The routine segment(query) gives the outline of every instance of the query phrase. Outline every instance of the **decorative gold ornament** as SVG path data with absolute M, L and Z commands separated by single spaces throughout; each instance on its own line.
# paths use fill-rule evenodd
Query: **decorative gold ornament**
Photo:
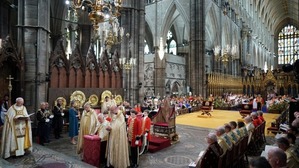
M 92 106 L 96 106 L 98 103 L 98 99 L 97 95 L 93 94 L 89 97 L 89 101 L 88 101 L 91 105 Z
M 105 99 L 106 96 L 109 96 L 107 97 L 112 98 L 112 94 L 109 90 L 105 90 L 101 95 L 101 103 L 103 103 Z
M 120 105 L 123 101 L 123 100 L 121 95 L 117 95 L 116 97 L 115 95 L 115 100 L 117 105 Z
M 76 91 L 74 92 L 73 92 L 70 98 L 70 101 L 75 101 L 77 103 L 78 107 L 82 107 L 86 100 L 85 94 L 81 91 Z

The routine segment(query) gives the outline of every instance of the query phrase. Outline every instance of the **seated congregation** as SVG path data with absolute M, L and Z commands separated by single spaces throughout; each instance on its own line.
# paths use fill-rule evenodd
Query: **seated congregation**
M 217 128 L 206 136 L 206 140 L 208 147 L 200 153 L 197 160 L 189 165 L 189 167 L 198 167 L 202 168 L 211 167 L 228 167 L 226 168 L 235 167 L 248 167 L 248 163 L 251 167 L 273 167 L 284 167 L 294 168 L 299 166 L 299 155 L 298 140 L 299 140 L 297 120 L 299 121 L 299 118 L 292 123 L 291 129 L 284 133 L 276 139 L 276 142 L 270 150 L 263 156 L 257 157 L 265 147 L 266 140 L 265 135 L 265 126 L 266 122 L 263 118 L 261 110 L 258 113 L 254 112 L 244 118 L 244 122 L 240 120 L 236 122 L 232 121 Z M 253 158 L 248 162 L 248 156 Z

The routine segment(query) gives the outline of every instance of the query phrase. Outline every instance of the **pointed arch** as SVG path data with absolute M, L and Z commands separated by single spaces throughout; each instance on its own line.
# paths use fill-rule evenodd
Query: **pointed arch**
M 145 24 L 145 36 L 144 36 L 149 48 L 149 51 L 152 53 L 154 50 L 154 44 L 155 46 L 154 38 L 151 27 L 150 26 L 149 21 L 148 23 L 146 19 Z
M 211 49 L 216 45 L 220 45 L 220 38 L 216 38 L 219 37 L 219 31 L 216 30 L 219 30 L 218 19 L 216 13 L 215 5 L 212 5 L 209 10 L 207 14 L 206 21 L 205 19 L 206 25 L 205 23 L 206 40 L 207 44 L 206 47 L 207 49 Z M 209 24 L 206 22 L 210 22 Z
M 0 50 L 0 67 L 2 67 L 4 62 L 7 62 L 5 61 L 10 60 L 15 63 L 16 66 L 21 70 L 24 65 L 24 61 L 20 54 L 18 54 L 17 49 L 16 49 L 10 36 L 8 35 L 3 42 L 3 43 Z
M 189 18 L 185 12 L 184 9 L 177 0 L 176 1 L 172 1 L 172 2 L 167 9 L 162 22 L 160 35 L 163 37 L 166 37 L 168 30 L 170 29 L 174 22 L 178 17 L 182 17 L 184 22 L 184 24 L 187 28 L 188 31 L 189 29 Z M 177 10 L 178 14 L 178 15 L 174 17 L 174 15 Z

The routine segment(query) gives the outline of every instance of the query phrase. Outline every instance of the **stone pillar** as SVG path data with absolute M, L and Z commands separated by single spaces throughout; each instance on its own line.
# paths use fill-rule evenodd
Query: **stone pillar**
M 205 19 L 204 0 L 190 0 L 190 53 L 190 57 L 189 62 L 187 67 L 189 68 L 189 78 L 187 83 L 189 84 L 192 89 L 192 92 L 197 95 L 200 94 L 204 97 L 206 97 L 207 92 L 206 88 L 205 63 L 204 46 L 204 42 L 205 36 L 204 38 Z
M 144 12 L 145 6 L 144 1 L 136 0 L 125 0 L 123 4 L 124 4 L 124 8 L 122 12 L 121 22 L 121 26 L 125 27 L 125 34 L 128 33 L 130 34 L 129 40 L 130 42 L 126 44 L 126 40 L 123 41 L 121 47 L 121 55 L 128 59 L 132 58 L 136 58 L 136 66 L 132 68 L 123 81 L 124 86 L 127 86 L 127 90 L 125 92 L 129 99 L 128 101 L 133 105 L 142 100 L 144 96 L 143 86 L 144 76 L 144 45 L 145 23 L 145 17 Z M 125 83 L 127 78 L 129 78 L 129 83 Z
M 247 60 L 248 62 L 247 58 L 248 60 L 247 55 L 247 31 L 248 30 L 244 29 L 240 32 L 242 33 L 241 38 L 241 59 L 240 57 L 242 65 L 243 66 L 248 64 Z
M 166 64 L 166 54 L 165 54 L 163 59 L 162 60 L 159 58 L 158 49 L 156 46 L 155 59 L 154 58 L 155 64 L 154 80 L 155 92 L 155 96 L 159 95 L 161 97 L 165 96 L 166 91 L 165 90 L 165 84 L 166 72 L 165 68 Z
M 254 62 L 253 58 L 252 41 L 251 30 L 248 30 L 247 33 L 247 53 L 251 54 L 250 55 L 250 58 L 247 58 L 248 64 L 253 65 L 254 64 L 253 60 Z
M 50 1 L 46 0 L 18 0 L 18 48 L 23 48 L 24 53 L 25 65 L 24 80 L 25 78 L 24 85 L 21 89 L 25 102 L 28 111 L 36 111 L 39 107 L 39 103 L 47 100 L 47 84 L 45 81 L 45 77 L 48 70 L 49 47 L 50 11 Z

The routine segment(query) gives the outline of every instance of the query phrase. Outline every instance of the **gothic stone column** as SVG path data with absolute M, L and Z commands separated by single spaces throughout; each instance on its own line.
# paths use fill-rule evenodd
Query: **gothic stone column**
M 204 47 L 204 29 L 205 25 L 204 6 L 204 0 L 190 0 L 190 34 L 190 57 L 188 66 L 189 76 L 188 82 L 191 87 L 194 94 L 200 94 L 205 97 L 206 95 L 206 87 L 205 82 L 206 78 L 205 74 Z
M 46 0 L 19 0 L 18 5 L 18 13 L 19 11 L 18 20 L 18 34 L 18 48 L 24 48 L 25 69 L 25 73 L 24 77 L 25 81 L 24 86 L 21 90 L 24 90 L 24 95 L 21 95 L 24 97 L 26 106 L 29 111 L 37 110 L 41 101 L 46 101 L 47 95 L 47 84 L 45 81 L 45 77 L 48 70 L 49 37 L 50 19 L 50 1 Z
M 247 31 L 248 30 L 244 29 L 240 32 L 242 33 L 241 40 L 242 38 L 241 45 L 241 59 L 240 57 L 243 66 L 248 64 L 247 51 Z
M 136 0 L 124 0 L 124 8 L 122 12 L 121 22 L 121 26 L 125 27 L 125 34 L 128 33 L 130 34 L 130 39 L 124 40 L 121 46 L 121 56 L 125 57 L 128 59 L 132 58 L 136 58 L 136 66 L 131 69 L 131 70 L 123 80 L 123 84 L 126 88 L 125 94 L 129 99 L 128 101 L 133 105 L 142 100 L 144 96 L 143 86 L 144 76 L 144 44 L 145 22 L 145 17 L 144 12 L 145 6 L 144 1 Z M 129 80 L 127 84 L 127 77 Z

